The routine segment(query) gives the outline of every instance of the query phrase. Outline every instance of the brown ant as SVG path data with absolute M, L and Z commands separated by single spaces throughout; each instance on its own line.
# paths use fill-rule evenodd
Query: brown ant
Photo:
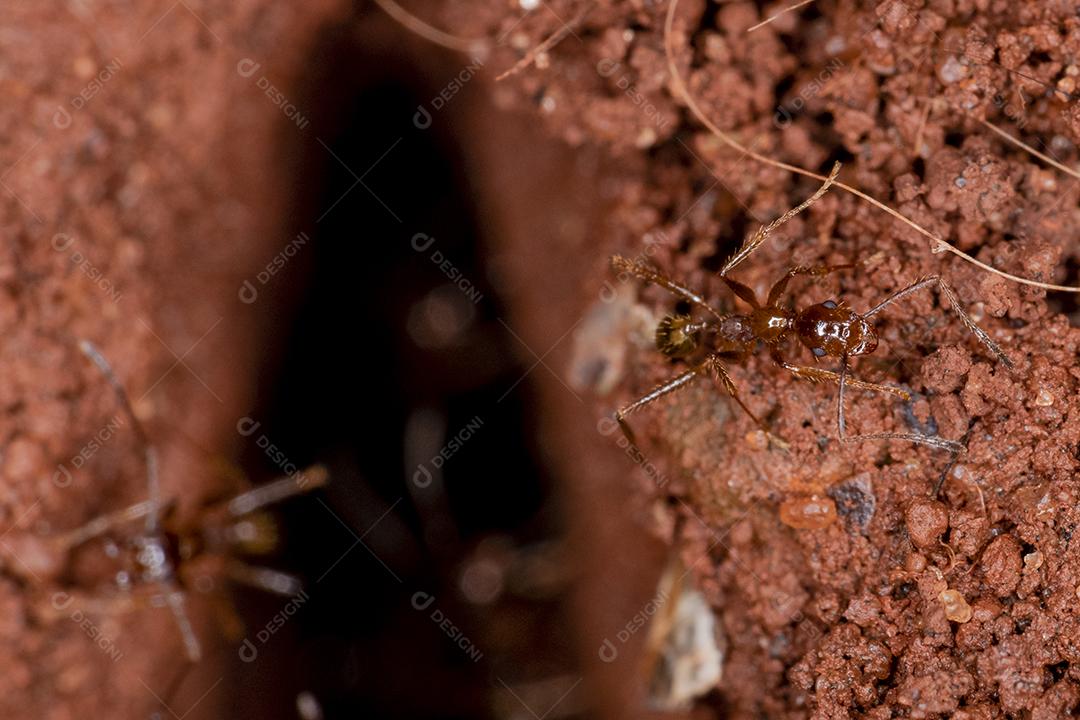
M 117 614 L 145 605 L 171 609 L 190 661 L 198 662 L 203 651 L 185 609 L 187 585 L 201 586 L 209 573 L 195 573 L 201 561 L 216 564 L 215 571 L 233 580 L 288 597 L 300 592 L 300 581 L 293 576 L 268 568 L 249 565 L 236 557 L 267 554 L 277 547 L 277 527 L 263 508 L 326 484 L 327 470 L 317 465 L 304 472 L 301 479 L 287 476 L 242 493 L 204 510 L 193 523 L 181 523 L 176 516 L 174 503 L 162 504 L 156 453 L 137 418 L 124 389 L 104 356 L 89 341 L 82 341 L 79 349 L 92 360 L 111 386 L 144 451 L 148 492 L 145 500 L 115 512 L 96 517 L 81 527 L 56 535 L 44 536 L 29 531 L 13 532 L 0 540 L 5 570 L 40 587 L 60 587 L 73 553 L 95 540 L 104 540 L 107 555 L 116 559 L 115 585 L 121 592 L 103 596 L 55 591 L 48 616 L 60 614 L 74 603 L 86 613 Z M 142 521 L 138 530 L 124 528 Z
M 615 256 L 611 259 L 615 269 L 656 284 L 711 316 L 699 321 L 688 315 L 667 315 L 655 330 L 655 343 L 660 352 L 671 358 L 684 358 L 701 346 L 703 332 L 713 334 L 706 358 L 616 412 L 615 417 L 627 439 L 634 444 L 633 434 L 625 419 L 631 412 L 684 387 L 699 375 L 711 375 L 771 439 L 786 449 L 787 443 L 770 433 L 768 426 L 745 405 L 725 367 L 725 360 L 743 361 L 760 341 L 766 345 L 774 362 L 797 377 L 816 382 L 838 383 L 837 422 L 841 442 L 877 439 L 904 440 L 958 453 L 965 449 L 961 443 L 936 436 L 908 433 L 877 433 L 849 436 L 845 435 L 844 392 L 846 386 L 887 393 L 908 401 L 911 394 L 899 388 L 859 380 L 848 375 L 848 358 L 873 353 L 879 341 L 869 319 L 887 307 L 926 287 L 937 286 L 966 327 L 1008 368 L 1014 367 L 1000 348 L 963 309 L 954 291 L 937 275 L 925 277 L 896 292 L 862 314 L 833 299 L 798 310 L 784 306 L 781 301 L 790 280 L 799 275 L 822 276 L 841 270 L 853 268 L 854 264 L 791 267 L 772 287 L 764 304 L 760 302 L 751 288 L 728 277 L 729 273 L 763 243 L 771 232 L 817 201 L 834 182 L 841 166 L 837 162 L 825 182 L 812 196 L 777 219 L 748 235 L 739 249 L 723 266 L 718 275 L 733 293 L 752 307 L 748 314 L 721 314 L 698 294 L 645 263 Z M 792 364 L 783 358 L 782 348 L 793 336 L 818 359 L 828 357 L 840 359 L 840 372 Z

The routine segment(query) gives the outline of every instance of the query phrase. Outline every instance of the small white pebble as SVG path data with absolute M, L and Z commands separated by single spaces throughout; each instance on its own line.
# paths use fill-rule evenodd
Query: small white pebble
M 1053 405 L 1054 401 L 1053 395 L 1044 389 L 1040 389 L 1035 401 L 1036 405 L 1047 407 Z
M 967 68 L 953 57 L 949 57 L 938 70 L 937 74 L 941 82 L 945 84 L 952 84 L 960 80 L 967 75 Z
M 536 9 L 539 5 L 539 0 L 519 0 L 519 4 L 522 9 L 526 11 L 531 11 Z
M 305 691 L 301 691 L 297 696 L 296 701 L 297 711 L 301 720 L 321 720 L 324 716 L 320 705 L 312 693 Z
M 656 142 L 657 138 L 656 132 L 650 127 L 645 127 L 638 135 L 635 140 L 636 147 L 644 149 L 650 147 Z

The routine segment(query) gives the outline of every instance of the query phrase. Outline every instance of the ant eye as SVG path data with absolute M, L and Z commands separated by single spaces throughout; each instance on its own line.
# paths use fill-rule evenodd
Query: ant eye
M 821 347 L 816 347 L 811 349 L 811 351 L 815 357 L 825 357 L 826 353 L 825 349 Z
M 824 302 L 823 305 L 826 308 L 830 309 L 834 309 L 837 307 L 837 303 L 831 299 Z

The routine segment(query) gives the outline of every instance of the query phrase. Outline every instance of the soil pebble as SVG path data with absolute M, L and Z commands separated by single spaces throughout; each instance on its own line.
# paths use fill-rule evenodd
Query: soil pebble
M 942 503 L 929 500 L 918 500 L 910 505 L 905 514 L 906 527 L 913 543 L 919 548 L 928 548 L 938 545 L 941 537 L 948 528 L 949 521 L 948 512 Z
M 990 542 L 983 554 L 980 565 L 986 584 L 999 596 L 1005 596 L 1011 594 L 1020 582 L 1023 564 L 1021 543 L 1011 535 L 1001 535 Z

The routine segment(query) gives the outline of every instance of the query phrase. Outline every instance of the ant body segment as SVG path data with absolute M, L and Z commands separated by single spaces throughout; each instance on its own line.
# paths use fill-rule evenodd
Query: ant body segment
M 287 476 L 242 493 L 204 509 L 193 522 L 181 522 L 176 516 L 174 503 L 162 503 L 156 452 L 137 418 L 122 384 L 99 349 L 85 340 L 79 348 L 95 364 L 114 391 L 123 413 L 131 424 L 145 457 L 147 498 L 125 508 L 95 517 L 80 527 L 55 535 L 41 535 L 29 531 L 11 532 L 1 544 L 4 570 L 40 587 L 61 587 L 73 553 L 93 542 L 104 542 L 107 556 L 115 558 L 115 592 L 105 595 L 61 591 L 53 593 L 52 610 L 63 611 L 75 601 L 87 611 L 109 615 L 126 612 L 144 605 L 170 608 L 190 662 L 199 662 L 203 651 L 185 609 L 189 584 L 200 587 L 202 579 L 214 573 L 269 592 L 291 597 L 300 591 L 300 581 L 291 575 L 269 568 L 249 565 L 236 557 L 266 554 L 275 549 L 278 538 L 276 525 L 264 509 L 270 505 L 325 485 L 328 472 L 320 465 L 305 470 L 302 481 Z
M 740 397 L 723 361 L 743 361 L 761 341 L 767 347 L 773 362 L 797 377 L 816 382 L 833 382 L 838 384 L 837 420 L 839 439 L 844 442 L 878 439 L 904 440 L 958 453 L 965 449 L 961 443 L 936 436 L 911 433 L 877 433 L 847 436 L 844 414 L 844 391 L 847 386 L 889 394 L 907 401 L 911 395 L 903 389 L 860 380 L 848 374 L 848 358 L 873 353 L 879 343 L 870 319 L 888 306 L 920 290 L 936 285 L 965 326 L 1010 370 L 1013 366 L 1001 349 L 964 310 L 954 291 L 937 275 L 925 277 L 892 294 L 862 314 L 841 302 L 829 300 L 799 310 L 781 304 L 789 281 L 799 275 L 824 276 L 837 271 L 853 268 L 854 264 L 791 267 L 773 286 L 763 304 L 752 289 L 727 275 L 756 250 L 774 230 L 814 203 L 829 189 L 839 173 L 840 166 L 837 162 L 823 185 L 812 196 L 767 225 L 748 235 L 739 249 L 723 266 L 718 275 L 730 290 L 752 308 L 747 314 L 722 314 L 706 302 L 703 296 L 676 282 L 648 264 L 616 256 L 611 259 L 614 268 L 660 286 L 710 316 L 702 321 L 687 315 L 668 315 L 657 326 L 654 340 L 658 350 L 671 358 L 684 358 L 702 346 L 702 334 L 711 334 L 707 355 L 685 371 L 615 412 L 615 418 L 629 441 L 634 444 L 633 434 L 625 419 L 631 412 L 684 387 L 696 377 L 710 375 L 774 442 L 786 449 L 786 442 L 772 434 L 767 425 L 750 410 Z M 840 359 L 839 371 L 793 364 L 784 358 L 782 348 L 794 337 L 818 359 L 827 357 Z

